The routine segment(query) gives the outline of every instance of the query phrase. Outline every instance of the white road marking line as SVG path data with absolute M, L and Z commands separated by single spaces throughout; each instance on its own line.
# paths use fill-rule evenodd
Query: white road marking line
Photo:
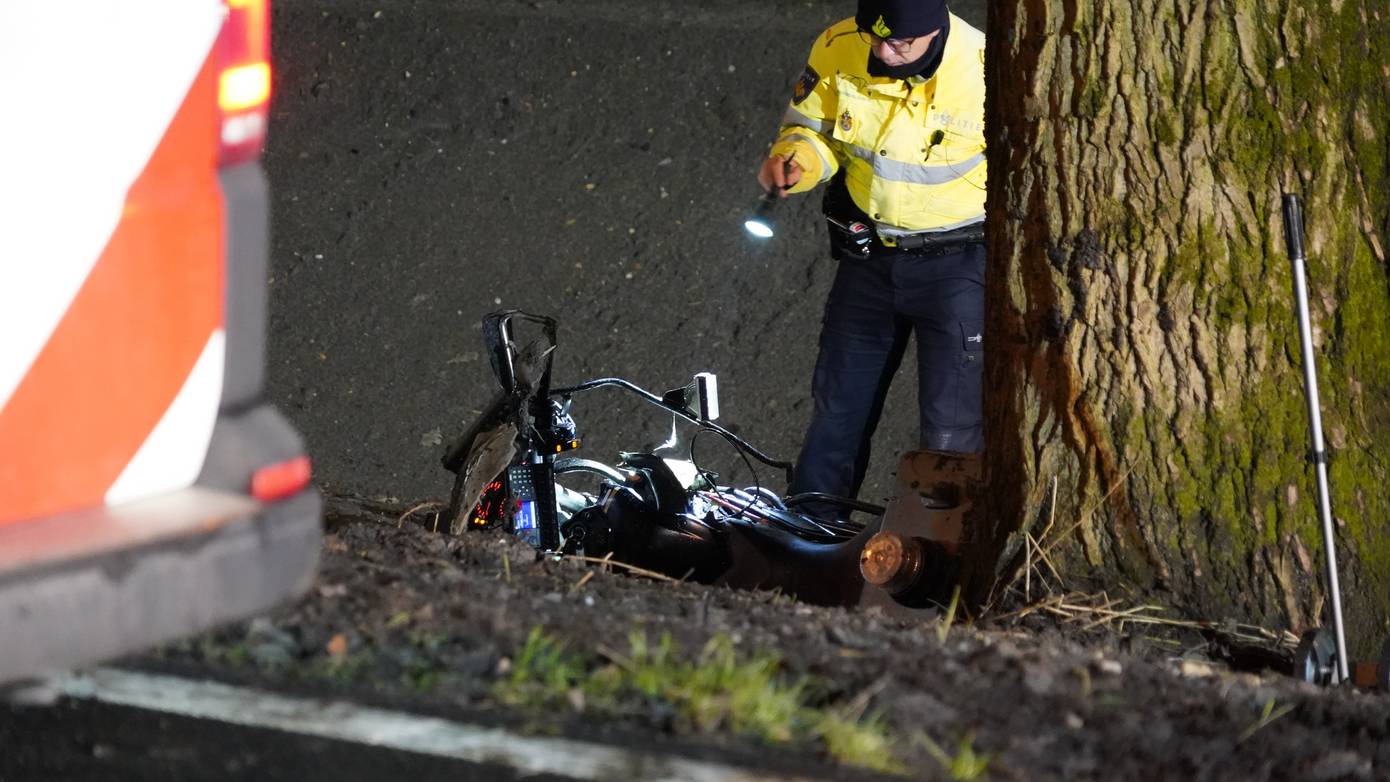
M 345 701 L 291 697 L 266 691 L 208 681 L 103 668 L 61 675 L 48 679 L 49 686 L 67 697 L 252 727 L 270 729 L 471 762 L 503 765 L 524 773 L 551 774 L 583 780 L 648 780 L 652 782 L 800 782 L 808 778 L 764 773 L 722 764 L 669 756 L 568 739 L 527 736 L 504 730 L 368 707 Z

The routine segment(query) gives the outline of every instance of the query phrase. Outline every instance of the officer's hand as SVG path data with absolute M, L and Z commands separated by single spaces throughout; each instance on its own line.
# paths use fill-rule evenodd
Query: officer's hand
M 800 179 L 802 175 L 802 169 L 792 158 L 775 154 L 766 159 L 758 173 L 758 181 L 764 190 L 771 190 L 775 187 L 782 198 L 788 196 L 787 189 L 795 185 Z

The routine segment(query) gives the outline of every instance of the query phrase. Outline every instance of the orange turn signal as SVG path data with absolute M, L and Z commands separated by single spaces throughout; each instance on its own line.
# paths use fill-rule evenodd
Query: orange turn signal
M 223 112 L 235 112 L 262 105 L 269 100 L 271 87 L 270 66 L 265 61 L 226 69 L 220 74 L 219 95 L 219 106 Z

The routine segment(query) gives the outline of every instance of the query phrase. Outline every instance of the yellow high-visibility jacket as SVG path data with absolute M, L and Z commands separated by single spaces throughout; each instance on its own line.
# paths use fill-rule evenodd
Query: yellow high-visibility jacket
M 868 76 L 869 45 L 858 33 L 852 16 L 830 27 L 815 41 L 806 69 L 798 83 L 771 155 L 793 155 L 804 176 L 789 192 L 802 192 L 830 179 L 841 167 L 845 168 L 847 189 L 855 203 L 876 222 L 880 235 L 891 236 L 912 232 L 948 230 L 983 221 L 986 173 L 984 127 L 984 35 L 953 14 L 941 65 L 931 78 L 905 80 Z

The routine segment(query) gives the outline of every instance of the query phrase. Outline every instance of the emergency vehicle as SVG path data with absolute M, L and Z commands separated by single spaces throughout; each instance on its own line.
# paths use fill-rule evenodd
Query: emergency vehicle
M 78 3 L 20 2 L 0 4 L 0 91 L 5 107 L 0 130 L 0 684 L 122 654 L 260 611 L 309 586 L 321 543 L 320 506 L 300 437 L 263 398 L 268 240 L 268 189 L 260 162 L 271 93 L 268 0 L 92 0 Z

